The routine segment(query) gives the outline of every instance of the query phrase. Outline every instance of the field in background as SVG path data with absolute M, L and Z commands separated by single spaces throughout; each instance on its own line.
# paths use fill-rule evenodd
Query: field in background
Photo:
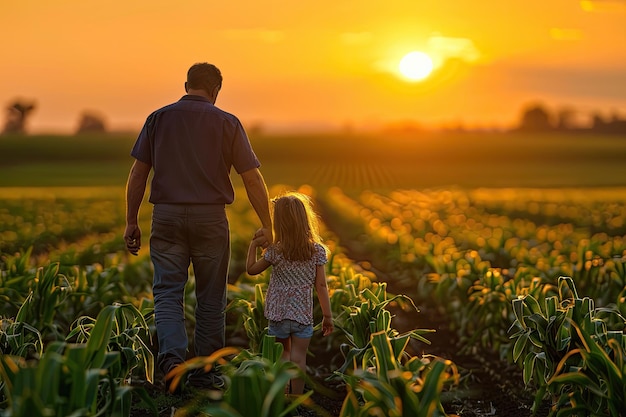
M 338 185 L 349 193 L 369 189 L 468 187 L 609 187 L 626 185 L 626 138 L 611 136 L 461 133 L 415 133 L 411 134 L 375 134 L 252 136 L 251 140 L 262 164 L 262 170 L 269 186 L 286 183 L 294 185 L 308 184 L 322 189 Z M 79 136 L 52 136 L 0 137 L 0 187 L 75 186 L 124 186 L 132 158 L 128 155 L 136 137 L 130 135 L 83 135 Z

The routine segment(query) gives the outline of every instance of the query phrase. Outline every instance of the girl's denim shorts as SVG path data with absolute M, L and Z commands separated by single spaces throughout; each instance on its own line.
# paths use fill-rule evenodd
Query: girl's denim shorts
M 299 338 L 311 338 L 313 334 L 313 324 L 305 325 L 289 319 L 286 319 L 278 322 L 269 320 L 268 335 L 281 339 L 287 339 L 292 335 Z

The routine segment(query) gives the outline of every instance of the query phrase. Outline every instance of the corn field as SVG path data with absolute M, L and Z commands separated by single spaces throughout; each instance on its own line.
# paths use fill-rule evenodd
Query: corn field
M 332 415 L 318 403 L 328 397 L 340 403 L 339 417 L 468 415 L 448 399 L 460 396 L 471 375 L 452 360 L 428 349 L 435 332 L 424 319 L 399 326 L 400 316 L 420 317 L 422 309 L 437 313 L 455 336 L 454 351 L 479 357 L 493 356 L 519 370 L 510 377 L 519 378 L 531 405 L 528 416 L 547 408 L 550 415 L 623 416 L 626 406 L 626 189 L 613 186 L 589 188 L 453 188 L 395 188 L 408 166 L 372 165 L 358 162 L 338 165 L 329 162 L 299 175 L 316 185 L 271 185 L 269 194 L 295 188 L 312 196 L 322 220 L 322 235 L 332 254 L 326 270 L 336 332 L 324 339 L 315 333 L 309 349 L 312 359 L 306 376 L 295 365 L 280 359 L 282 346 L 267 334 L 263 308 L 269 273 L 254 278 L 245 274 L 245 258 L 250 237 L 258 227 L 256 216 L 243 197 L 227 208 L 232 231 L 227 316 L 227 347 L 210 357 L 192 358 L 172 376 L 177 384 L 194 368 L 219 367 L 227 380 L 227 390 L 202 392 L 175 404 L 179 415 L 266 417 L 298 415 Z M 125 213 L 123 188 L 102 182 L 95 186 L 76 184 L 70 187 L 0 188 L 0 416 L 173 416 L 171 396 L 154 394 L 164 377 L 155 368 L 152 270 L 146 243 L 137 258 L 126 254 L 122 237 Z M 185 302 L 188 335 L 194 323 L 193 273 L 191 269 Z M 284 384 L 297 375 L 305 379 L 307 388 L 302 396 L 284 395 Z M 139 214 L 145 240 L 150 229 L 150 207 L 146 201 Z M 322 314 L 317 305 L 314 313 L 317 332 Z
M 328 339 L 314 338 L 313 353 L 334 352 L 331 376 L 347 387 L 341 415 L 449 415 L 439 397 L 444 390 L 454 390 L 460 375 L 453 362 L 445 358 L 411 355 L 406 349 L 410 339 L 427 343 L 431 329 L 415 329 L 402 333 L 395 329 L 390 305 L 415 310 L 415 302 L 430 301 L 446 316 L 466 350 L 495 352 L 522 367 L 524 382 L 536 388 L 536 404 L 549 397 L 555 410 L 582 410 L 594 414 L 620 415 L 624 402 L 624 370 L 626 294 L 624 205 L 595 195 L 550 191 L 516 192 L 513 199 L 504 191 L 499 195 L 459 191 L 396 191 L 385 194 L 366 192 L 353 199 L 336 188 L 316 197 L 330 223 L 342 222 L 341 237 L 325 226 L 324 235 L 334 255 L 328 267 L 331 303 L 338 331 Z M 3 313 L 1 339 L 2 410 L 5 415 L 131 415 L 133 397 L 140 398 L 157 415 L 156 405 L 138 381 L 153 383 L 154 367 L 151 268 L 147 252 L 132 260 L 122 251 L 123 196 L 102 198 L 89 195 L 39 200 L 23 197 L 3 200 L 0 219 L 3 232 L 0 298 Z M 267 335 L 262 311 L 268 274 L 255 281 L 240 271 L 229 286 L 229 336 L 237 343 L 212 358 L 196 358 L 186 369 L 214 364 L 223 368 L 231 384 L 219 402 L 205 406 L 208 415 L 287 415 L 299 405 L 313 406 L 309 397 L 286 399 L 275 389 L 299 371 L 277 359 L 276 346 Z M 233 271 L 241 270 L 248 238 L 254 231 L 254 214 L 243 202 L 228 209 L 233 229 Z M 385 283 L 350 260 L 342 248 L 344 243 L 357 251 L 372 254 L 371 262 L 394 272 L 393 282 Z M 193 298 L 186 299 L 188 323 L 193 324 Z M 243 387 L 261 386 L 252 399 Z M 388 284 L 402 290 L 401 295 L 388 293 Z M 144 231 L 148 228 L 149 216 L 143 212 Z M 272 404 L 262 407 L 273 391 Z

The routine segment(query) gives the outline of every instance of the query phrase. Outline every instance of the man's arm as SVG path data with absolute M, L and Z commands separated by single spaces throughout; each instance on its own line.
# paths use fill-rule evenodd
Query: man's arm
M 124 234 L 127 250 L 132 254 L 136 256 L 141 246 L 141 232 L 138 225 L 138 213 L 144 196 L 147 180 L 152 166 L 136 159 L 131 168 L 127 182 L 126 193 L 126 228 Z
M 266 184 L 262 175 L 258 168 L 255 168 L 241 173 L 241 175 L 247 194 L 249 200 L 258 217 L 261 222 L 262 226 L 261 230 L 266 239 L 264 246 L 265 247 L 273 242 L 272 220 L 271 218 L 269 204 L 269 198 Z

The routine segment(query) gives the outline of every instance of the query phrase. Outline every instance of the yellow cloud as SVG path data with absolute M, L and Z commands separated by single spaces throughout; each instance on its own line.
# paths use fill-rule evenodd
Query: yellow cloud
M 443 60 L 450 58 L 459 58 L 468 62 L 475 62 L 482 56 L 472 40 L 467 38 L 448 37 L 436 35 L 429 38 L 428 43 L 429 50 L 432 50 L 434 56 L 439 57 Z
M 580 6 L 583 11 L 590 12 L 605 12 L 626 11 L 626 2 L 619 0 L 580 0 Z

